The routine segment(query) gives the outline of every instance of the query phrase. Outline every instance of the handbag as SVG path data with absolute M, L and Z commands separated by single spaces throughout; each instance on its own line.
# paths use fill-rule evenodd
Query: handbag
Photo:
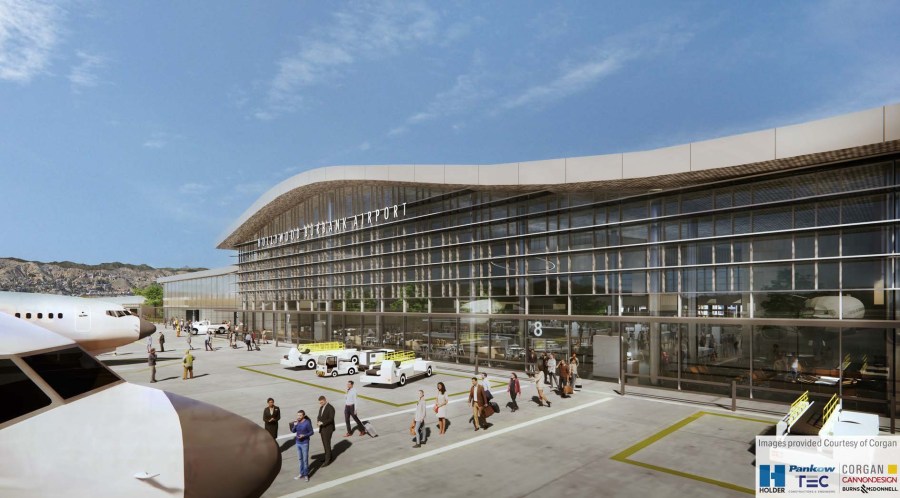
M 437 413 L 439 412 L 439 408 L 436 402 L 433 407 L 434 412 Z
M 573 394 L 573 389 L 571 385 L 566 385 L 564 388 L 564 394 L 569 395 Z
M 415 430 L 416 422 L 414 418 L 410 426 L 409 431 L 410 435 L 415 435 Z

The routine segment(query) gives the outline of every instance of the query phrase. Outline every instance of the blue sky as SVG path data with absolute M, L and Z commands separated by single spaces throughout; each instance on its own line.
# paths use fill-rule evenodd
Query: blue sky
M 0 0 L 0 205 L 6 221 L 0 243 L 0 256 L 91 263 L 118 261 L 156 266 L 220 266 L 232 263 L 232 252 L 214 249 L 221 233 L 266 190 L 304 169 L 343 164 L 496 163 L 642 150 L 806 121 L 900 101 L 900 2 L 776 2 L 666 1 L 592 2 L 362 2 L 38 1 Z

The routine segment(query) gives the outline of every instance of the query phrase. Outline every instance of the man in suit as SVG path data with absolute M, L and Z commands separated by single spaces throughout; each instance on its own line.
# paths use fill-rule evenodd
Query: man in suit
M 473 418 L 473 423 L 476 432 L 481 427 L 486 427 L 486 422 L 483 416 L 483 410 L 487 402 L 484 392 L 484 388 L 478 381 L 477 377 L 472 377 L 471 381 L 472 385 L 469 395 L 468 402 L 472 408 Z
M 324 450 L 324 462 L 322 466 L 328 466 L 331 462 L 331 440 L 335 427 L 334 416 L 335 418 L 335 410 L 333 406 L 328 403 L 325 396 L 320 396 L 318 399 L 320 406 L 317 418 L 317 424 L 322 439 Z
M 280 418 L 280 408 L 274 404 L 274 398 L 267 398 L 267 406 L 264 410 L 263 419 L 265 425 L 265 429 L 272 435 L 273 439 L 277 439 L 278 425 Z

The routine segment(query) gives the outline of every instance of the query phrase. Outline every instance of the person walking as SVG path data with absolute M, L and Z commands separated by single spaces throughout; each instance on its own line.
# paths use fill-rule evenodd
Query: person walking
M 280 412 L 280 408 L 274 404 L 274 399 L 270 397 L 267 400 L 267 406 L 264 410 L 263 417 L 265 428 L 273 438 L 277 440 L 278 424 L 281 417 Z
M 180 337 L 181 335 L 181 327 L 179 322 L 176 318 L 174 322 L 174 327 L 176 331 L 176 337 Z
M 160 352 L 165 352 L 165 347 L 164 349 L 165 341 L 165 336 L 162 331 L 161 333 L 160 331 L 159 342 L 160 348 Z
M 247 350 L 248 351 L 252 351 L 251 347 L 252 337 L 251 335 L 248 331 L 245 335 L 244 340 Z
M 473 423 L 476 432 L 482 427 L 486 428 L 486 421 L 482 416 L 484 407 L 487 403 L 484 396 L 484 390 L 482 385 L 478 383 L 478 379 L 476 377 L 472 377 L 471 382 L 472 386 L 469 395 L 468 402 L 472 409 L 473 419 Z
M 207 332 L 207 336 L 205 340 L 205 350 L 208 351 L 214 351 L 213 347 L 212 346 L 212 332 Z
M 516 401 L 516 397 L 521 394 L 521 390 L 519 381 L 515 372 L 512 372 L 510 378 L 508 389 L 509 394 L 511 399 L 511 411 L 514 412 L 518 410 L 519 408 Z
M 552 390 L 553 388 L 558 365 L 553 353 L 550 353 L 548 359 L 546 363 L 546 369 L 547 381 Z
M 482 372 L 481 377 L 482 375 L 481 384 L 484 390 L 485 400 L 488 404 L 493 399 L 493 395 L 492 395 L 490 383 L 487 378 L 487 373 Z
M 568 364 L 566 360 L 562 359 L 559 364 L 559 379 L 558 381 L 559 393 L 562 398 L 569 397 L 566 391 L 569 386 L 569 376 L 570 374 Z
M 449 403 L 449 399 L 446 393 L 446 388 L 443 382 L 438 382 L 437 387 L 438 392 L 435 403 L 436 413 L 438 420 L 439 434 L 441 435 L 445 434 L 446 428 L 446 408 Z
M 570 357 L 569 364 L 571 384 L 574 389 L 578 383 L 577 381 L 578 375 L 578 368 L 579 362 L 577 358 L 577 353 L 573 352 Z
M 324 460 L 323 467 L 330 465 L 332 456 L 331 453 L 331 440 L 335 427 L 334 419 L 335 415 L 335 410 L 333 406 L 328 403 L 325 396 L 320 396 L 318 399 L 320 407 L 317 418 L 317 422 L 324 449 Z
M 151 383 L 157 383 L 156 377 L 156 373 L 157 355 L 155 349 L 151 348 L 151 349 L 148 355 L 148 364 L 150 368 L 151 374 Z
M 309 480 L 309 468 L 308 464 L 309 450 L 309 441 L 314 433 L 311 422 L 303 410 L 298 410 L 296 421 L 290 423 L 290 431 L 296 434 L 295 439 L 298 452 L 299 462 L 299 474 L 293 479 L 297 480 L 301 478 L 308 482 Z
M 153 340 L 152 335 L 151 335 L 147 337 L 147 347 L 146 345 L 147 353 L 149 354 L 151 350 L 152 349 L 153 349 L 152 343 L 153 345 Z
M 193 350 L 192 343 L 192 335 L 193 335 L 189 330 L 186 337 L 186 341 L 188 346 L 190 350 Z
M 184 370 L 183 375 L 183 380 L 186 380 L 189 375 L 192 380 L 193 378 L 193 366 L 194 358 L 189 350 L 187 350 L 183 359 L 183 366 Z
M 360 436 L 364 436 L 366 432 L 362 423 L 358 417 L 356 412 L 357 394 L 353 380 L 347 382 L 347 394 L 346 394 L 344 411 L 346 432 L 344 437 L 351 437 L 354 431 L 352 430 L 350 420 L 352 416 L 360 431 Z
M 534 374 L 536 370 L 537 358 L 536 353 L 533 348 L 528 351 L 526 370 L 526 374 L 530 376 Z
M 547 376 L 547 364 L 548 358 L 546 352 L 543 352 L 540 357 L 539 362 L 539 369 L 543 374 L 544 383 L 546 382 Z
M 544 386 L 545 382 L 543 378 L 543 371 L 538 371 L 534 377 L 533 381 L 535 385 L 538 397 L 538 401 L 540 406 L 544 406 L 543 403 L 546 403 L 547 408 L 551 406 L 550 401 L 546 397 L 544 393 Z
M 413 448 L 418 448 L 427 441 L 425 439 L 424 428 L 427 411 L 427 407 L 424 398 L 424 390 L 418 390 L 418 398 L 415 410 L 414 420 L 415 422 L 415 443 Z

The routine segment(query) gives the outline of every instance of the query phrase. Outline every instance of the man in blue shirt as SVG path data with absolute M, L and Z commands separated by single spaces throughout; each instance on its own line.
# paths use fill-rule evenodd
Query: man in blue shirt
M 297 418 L 296 422 L 291 422 L 290 426 L 290 430 L 296 434 L 296 446 L 298 450 L 300 473 L 293 479 L 297 480 L 301 478 L 308 482 L 309 480 L 309 468 L 308 464 L 309 450 L 309 439 L 314 433 L 310 419 L 306 417 L 305 412 L 301 410 L 297 412 Z

